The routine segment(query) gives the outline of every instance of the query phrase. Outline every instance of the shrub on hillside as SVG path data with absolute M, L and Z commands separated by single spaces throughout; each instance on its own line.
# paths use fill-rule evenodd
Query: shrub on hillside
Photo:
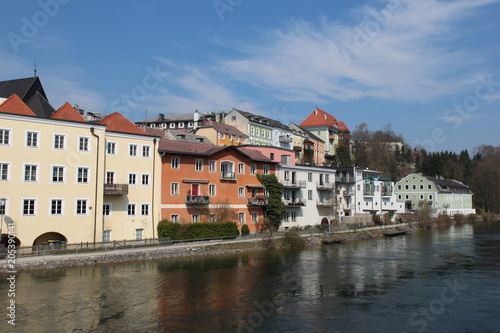
M 381 219 L 380 215 L 378 215 L 374 214 L 373 216 L 372 214 L 372 222 L 376 225 L 382 225 L 383 223 Z
M 292 230 L 285 232 L 284 236 L 282 239 L 282 245 L 286 247 L 290 247 L 295 248 L 300 247 L 304 247 L 306 243 L 305 241 L 300 235 L 297 231 L 292 229 Z

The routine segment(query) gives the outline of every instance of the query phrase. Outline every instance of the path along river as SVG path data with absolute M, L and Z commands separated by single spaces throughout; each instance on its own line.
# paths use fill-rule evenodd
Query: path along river
M 216 256 L 200 257 L 22 272 L 16 274 L 14 298 L 7 297 L 9 285 L 4 274 L 0 283 L 0 297 L 2 312 L 1 332 L 316 332 L 500 332 L 500 223 L 479 223 L 413 233 L 402 236 L 310 247 L 298 250 L 263 251 Z M 9 299 L 15 299 L 15 327 L 7 323 Z

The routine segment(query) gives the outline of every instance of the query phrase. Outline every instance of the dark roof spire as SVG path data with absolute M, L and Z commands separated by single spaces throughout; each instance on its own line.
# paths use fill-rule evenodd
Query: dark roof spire
M 34 76 L 36 79 L 37 75 L 37 65 L 35 61 L 34 66 Z

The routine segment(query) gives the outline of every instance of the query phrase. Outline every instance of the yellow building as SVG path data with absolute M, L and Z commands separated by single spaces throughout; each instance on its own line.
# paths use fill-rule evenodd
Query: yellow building
M 214 121 L 205 121 L 202 125 L 197 128 L 195 133 L 206 137 L 212 142 L 216 145 L 220 146 L 227 145 L 235 145 L 235 146 L 249 143 L 248 136 L 235 127 Z
M 68 102 L 48 118 L 38 116 L 15 94 L 0 102 L 0 199 L 0 214 L 2 218 L 2 237 L 6 236 L 7 225 L 13 230 L 21 246 L 41 245 L 45 242 L 65 242 L 69 243 L 94 242 L 155 237 L 155 230 L 158 217 L 155 213 L 158 200 L 157 190 L 154 185 L 155 177 L 159 176 L 159 162 L 156 156 L 157 145 L 156 138 L 147 135 L 119 114 L 112 114 L 97 123 L 88 123 Z

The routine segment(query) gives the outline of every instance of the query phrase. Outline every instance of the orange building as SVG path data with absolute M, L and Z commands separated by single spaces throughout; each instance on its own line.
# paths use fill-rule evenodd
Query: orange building
M 163 219 L 179 223 L 216 222 L 235 221 L 241 229 L 242 224 L 248 224 L 250 231 L 255 231 L 264 218 L 263 206 L 268 202 L 264 187 L 258 180 L 256 174 L 274 174 L 277 162 L 272 161 L 261 153 L 244 147 L 228 146 L 216 146 L 204 144 L 160 140 L 159 151 L 162 157 L 162 178 L 161 215 Z

